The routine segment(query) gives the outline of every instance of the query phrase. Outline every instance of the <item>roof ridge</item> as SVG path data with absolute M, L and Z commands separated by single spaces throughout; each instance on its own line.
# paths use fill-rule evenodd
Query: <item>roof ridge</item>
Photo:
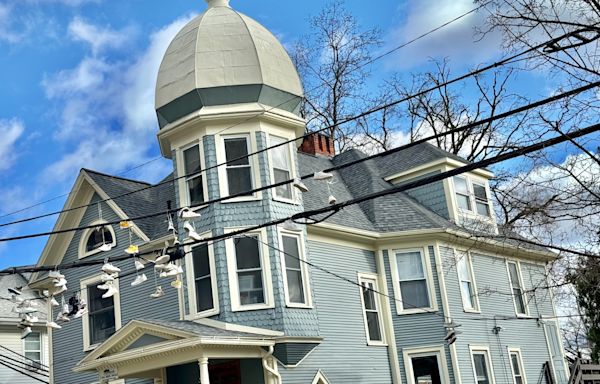
M 120 176 L 111 175 L 109 174 L 97 171 L 86 168 L 82 168 L 81 170 L 87 172 L 87 173 L 91 173 L 110 178 L 115 179 L 142 184 L 148 185 L 149 186 L 154 185 L 148 182 L 127 178 Z

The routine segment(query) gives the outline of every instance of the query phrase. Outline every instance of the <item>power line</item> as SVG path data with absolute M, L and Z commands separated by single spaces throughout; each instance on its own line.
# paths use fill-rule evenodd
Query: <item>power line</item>
M 325 170 L 326 171 L 335 171 L 376 158 L 386 156 L 430 141 L 438 138 L 465 131 L 481 125 L 485 124 L 517 114 L 566 98 L 576 95 L 594 88 L 600 85 L 600 81 L 588 84 L 581 87 L 546 98 L 487 118 L 473 122 L 457 128 L 435 134 L 389 150 L 363 158 L 348 162 Z M 243 196 L 250 192 L 254 193 L 286 185 L 291 183 L 295 180 L 291 179 L 231 195 L 218 198 L 194 205 L 189 208 L 201 207 Z M 47 217 L 58 213 L 67 212 L 98 204 L 99 202 L 85 205 L 47 214 L 0 225 L 0 227 L 6 226 Z M 149 215 L 130 219 L 133 220 L 157 216 L 164 214 L 163 211 Z M 104 201 L 112 200 L 141 191 L 137 190 L 125 194 L 103 200 Z M 303 180 L 312 177 L 313 173 L 299 177 Z M 157 187 L 158 185 L 145 187 L 141 190 Z M 96 228 L 95 226 L 77 228 L 82 229 Z M 116 223 L 105 223 L 107 224 L 117 224 Z M 47 234 L 43 234 L 39 236 L 44 236 Z M 187 177 L 187 175 L 181 177 Z
M 399 104 L 421 96 L 438 89 L 480 74 L 503 65 L 511 63 L 514 59 L 541 48 L 553 41 L 562 39 L 564 36 L 548 41 L 489 65 L 452 79 L 429 88 L 368 110 L 360 114 L 345 119 L 334 125 L 330 125 L 287 141 L 282 142 L 248 154 L 206 168 L 199 171 L 184 175 L 152 185 L 99 201 L 102 202 L 113 200 L 147 190 L 151 189 L 183 179 L 199 175 L 213 169 L 215 169 L 233 162 L 244 160 L 252 156 L 292 143 L 316 133 L 319 133 L 362 118 Z M 58 214 L 88 207 L 90 204 L 63 210 L 49 213 L 32 218 L 13 221 L 8 223 L 0 224 L 0 227 L 16 224 L 52 216 Z M 261 116 L 260 114 L 253 117 Z
M 469 15 L 488 5 L 491 1 L 483 4 L 464 13 L 455 18 L 444 23 L 435 28 L 412 39 L 392 49 L 381 54 L 361 65 L 357 66 L 354 70 L 358 70 L 379 60 L 403 48 L 420 40 Z M 6 214 L 0 215 L 0 219 L 20 213 L 69 195 L 76 191 L 71 191 L 71 192 L 63 194 L 35 204 Z M 128 169 L 120 174 L 124 175 L 132 171 L 145 166 L 162 158 L 162 156 L 160 156 Z M 284 102 L 279 104 L 244 121 L 263 115 L 265 112 L 270 111 L 287 103 L 295 99 L 289 99 Z M 327 84 L 324 80 L 321 84 L 310 89 L 308 92 L 311 92 Z M 221 133 L 234 127 L 241 123 L 237 123 L 218 132 Z M 50 214 L 55 216 L 56 213 Z
M 28 377 L 46 384 L 49 384 L 49 382 L 34 376 L 32 374 L 22 371 L 20 367 L 18 368 L 11 364 L 4 361 L 0 360 L 0 365 L 2 365 L 6 367 L 23 375 Z

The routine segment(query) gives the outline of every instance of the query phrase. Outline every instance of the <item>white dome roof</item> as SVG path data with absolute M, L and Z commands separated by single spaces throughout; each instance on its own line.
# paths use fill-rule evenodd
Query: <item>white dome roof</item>
M 168 48 L 161 64 L 157 80 L 155 105 L 162 126 L 173 121 L 206 105 L 220 105 L 247 102 L 258 102 L 292 111 L 297 109 L 303 93 L 301 82 L 295 67 L 286 51 L 276 37 L 256 21 L 230 8 L 227 0 L 210 0 L 208 9 L 190 22 L 178 33 Z M 297 99 L 289 106 L 290 97 Z

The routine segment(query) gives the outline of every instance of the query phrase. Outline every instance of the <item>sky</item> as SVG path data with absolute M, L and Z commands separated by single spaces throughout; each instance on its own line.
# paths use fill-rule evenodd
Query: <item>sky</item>
M 156 137 L 158 127 L 153 106 L 155 80 L 162 56 L 172 38 L 192 18 L 207 7 L 203 0 L 0 0 L 0 174 L 0 223 L 60 209 L 80 169 L 84 168 L 154 182 L 169 174 L 171 163 L 160 158 Z M 496 34 L 476 43 L 473 28 L 484 16 L 474 14 L 427 38 L 373 64 L 373 72 L 382 77 L 394 73 L 409 73 L 427 68 L 430 58 L 451 58 L 453 73 L 465 71 L 480 63 L 493 61 L 500 53 L 500 39 Z M 347 7 L 363 28 L 380 28 L 384 42 L 382 53 L 473 8 L 472 0 L 379 0 L 373 2 L 346 0 Z M 317 13 L 324 3 L 320 0 L 290 1 L 273 0 L 231 1 L 232 7 L 262 23 L 288 47 L 308 33 L 308 17 Z M 34 264 L 42 252 L 46 237 L 0 244 L 0 267 Z M 52 230 L 55 217 L 24 224 L 0 228 L 0 238 Z M 522 89 L 535 89 L 538 96 L 547 96 L 550 91 L 542 76 L 533 74 L 522 83 Z M 11 213 L 36 205 L 18 214 Z

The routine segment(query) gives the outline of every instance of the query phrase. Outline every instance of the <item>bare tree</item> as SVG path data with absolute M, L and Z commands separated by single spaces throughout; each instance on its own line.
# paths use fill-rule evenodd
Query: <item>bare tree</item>
M 310 19 L 311 33 L 296 44 L 292 56 L 303 79 L 306 92 L 306 99 L 301 113 L 307 120 L 308 127 L 318 129 L 329 126 L 329 133 L 334 139 L 339 150 L 343 150 L 352 145 L 352 136 L 357 132 L 357 126 L 348 124 L 340 125 L 341 121 L 365 109 L 369 96 L 365 94 L 366 82 L 370 75 L 368 65 L 372 58 L 372 51 L 381 44 L 380 33 L 377 29 L 362 30 L 354 17 L 345 8 L 342 0 L 331 0 L 318 15 Z

